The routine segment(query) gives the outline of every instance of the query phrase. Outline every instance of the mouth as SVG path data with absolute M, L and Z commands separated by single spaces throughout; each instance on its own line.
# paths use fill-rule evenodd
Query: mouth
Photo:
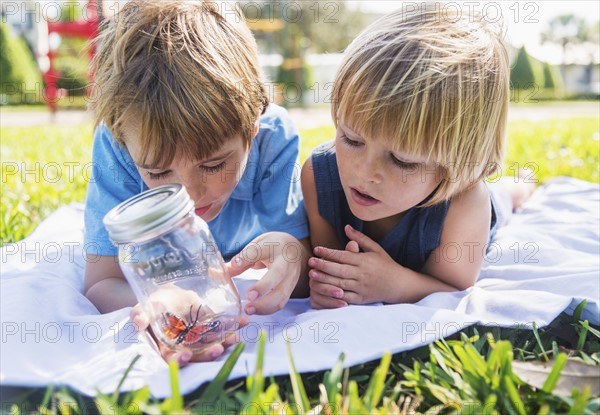
M 377 204 L 381 202 L 379 200 L 374 198 L 368 194 L 360 191 L 354 188 L 350 188 L 351 194 L 352 199 L 358 204 L 364 206 L 372 206 Z
M 201 216 L 205 214 L 212 206 L 212 204 L 210 204 L 205 206 L 199 207 L 195 209 L 195 213 L 197 216 Z

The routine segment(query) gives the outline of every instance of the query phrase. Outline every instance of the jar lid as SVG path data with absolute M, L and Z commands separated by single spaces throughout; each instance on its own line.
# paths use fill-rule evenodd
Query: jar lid
M 194 204 L 184 186 L 180 184 L 171 184 L 154 188 L 141 193 L 126 200 L 109 211 L 102 220 L 108 231 L 110 239 L 116 244 L 143 240 L 157 235 L 167 230 L 175 223 L 192 211 Z

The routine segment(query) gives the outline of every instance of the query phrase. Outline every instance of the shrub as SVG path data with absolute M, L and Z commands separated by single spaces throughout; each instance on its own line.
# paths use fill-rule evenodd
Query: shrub
M 529 88 L 533 85 L 536 85 L 536 79 L 530 58 L 525 49 L 525 47 L 521 47 L 518 51 L 516 59 L 510 73 L 510 80 L 512 88 L 519 89 L 525 89 Z
M 41 89 L 42 87 L 41 76 L 31 52 L 23 38 L 12 33 L 8 25 L 4 23 L 0 23 L 0 81 L 1 87 L 0 100 L 0 104 L 38 103 L 41 99 Z

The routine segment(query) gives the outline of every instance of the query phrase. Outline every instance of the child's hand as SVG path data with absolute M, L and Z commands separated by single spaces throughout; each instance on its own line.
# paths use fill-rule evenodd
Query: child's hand
M 246 296 L 249 301 L 245 308 L 246 314 L 270 314 L 283 308 L 289 299 L 296 286 L 305 265 L 307 255 L 306 248 L 295 238 L 289 234 L 281 232 L 269 232 L 258 237 L 250 243 L 226 265 L 231 276 L 239 275 L 244 271 L 251 268 L 258 269 L 267 267 L 268 271 L 258 282 L 248 289 Z
M 223 354 L 226 349 L 236 343 L 240 340 L 237 332 L 228 332 L 224 340 L 220 343 L 214 344 L 202 351 L 194 354 L 191 349 L 183 348 L 176 350 L 169 348 L 156 339 L 150 327 L 150 320 L 147 314 L 146 314 L 139 303 L 132 308 L 130 315 L 131 320 L 139 331 L 147 329 L 149 334 L 156 343 L 163 358 L 167 362 L 172 360 L 177 362 L 180 368 L 191 362 L 196 362 L 211 361 Z M 238 329 L 248 325 L 248 318 L 245 316 L 240 316 L 238 320 Z
M 323 247 L 315 247 L 314 252 L 316 256 L 309 259 L 309 265 L 312 269 L 309 273 L 311 292 L 311 305 L 315 308 L 336 308 L 345 306 L 349 304 L 366 304 L 381 301 L 385 302 L 389 295 L 398 290 L 398 280 L 397 269 L 402 267 L 390 257 L 380 245 L 362 233 L 347 225 L 345 229 L 346 234 L 351 241 L 347 245 L 345 250 L 336 250 Z M 360 247 L 364 252 L 358 252 Z

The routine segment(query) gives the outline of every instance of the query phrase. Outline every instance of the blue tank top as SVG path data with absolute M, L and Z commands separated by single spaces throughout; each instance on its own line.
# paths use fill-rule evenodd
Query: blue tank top
M 376 242 L 398 263 L 417 272 L 421 271 L 432 251 L 436 249 L 439 245 L 444 222 L 451 201 L 446 201 L 435 205 L 421 208 L 415 207 L 408 210 L 397 225 L 381 240 Z M 336 154 L 331 142 L 314 149 L 312 156 L 312 160 L 318 203 L 319 214 L 326 220 L 332 224 L 341 243 L 345 246 L 349 241 L 344 231 L 345 224 L 349 224 L 355 229 L 363 232 L 364 222 L 353 215 L 350 209 L 342 187 L 337 167 Z M 496 222 L 495 212 L 492 205 L 492 229 Z M 426 201 L 433 195 L 429 195 L 422 203 Z

